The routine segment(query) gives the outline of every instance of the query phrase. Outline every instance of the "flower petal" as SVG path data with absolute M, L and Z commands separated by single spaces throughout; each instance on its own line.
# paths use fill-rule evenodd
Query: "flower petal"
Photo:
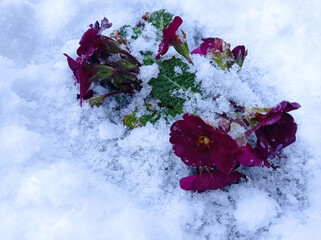
M 166 42 L 164 41 L 159 44 L 159 49 L 157 54 L 155 58 L 157 60 L 159 60 L 162 55 L 166 54 L 169 48 L 171 43 L 170 42 Z
M 285 113 L 290 111 L 295 110 L 301 107 L 299 103 L 293 102 L 291 103 L 287 101 L 283 101 L 277 105 L 270 110 L 266 115 L 269 116 L 270 114 L 277 113 Z
M 250 134 L 255 131 L 257 131 L 260 127 L 274 124 L 278 122 L 282 117 L 284 114 L 290 111 L 295 110 L 301 107 L 299 103 L 293 102 L 292 103 L 285 101 L 283 101 L 277 105 L 269 110 L 266 114 L 267 115 L 263 115 L 259 121 L 261 122 L 255 127 L 246 131 L 245 134 Z
M 176 33 L 178 29 L 183 22 L 183 20 L 178 16 L 176 16 L 173 20 L 168 26 L 168 27 L 163 29 L 163 41 L 169 42 L 167 41 L 172 41 L 177 38 L 177 37 Z
M 200 147 L 197 143 L 200 136 L 207 136 L 209 137 L 214 129 L 213 127 L 207 124 L 199 117 L 192 114 L 187 113 L 183 115 L 183 120 L 179 120 L 173 123 L 171 127 L 170 137 L 170 141 L 173 145 L 173 150 L 176 155 L 181 158 L 181 159 L 186 165 L 196 167 L 203 166 L 214 167 L 214 162 L 212 161 L 211 154 L 208 148 L 200 149 Z
M 277 152 L 296 141 L 296 136 L 295 136 L 297 129 L 297 125 L 294 121 L 293 117 L 289 113 L 284 113 L 281 119 L 276 123 L 271 125 L 263 126 L 255 132 L 257 137 L 257 146 L 259 151 L 263 157 L 274 157 Z
M 206 55 L 202 53 L 204 52 L 202 52 L 200 47 L 195 49 L 191 52 L 191 54 L 195 54 L 204 55 L 202 56 Z
M 203 42 L 200 47 L 202 51 L 202 52 L 207 54 L 209 51 L 214 50 L 219 52 L 223 52 L 223 45 L 224 41 L 220 38 L 202 38 Z
M 239 147 L 235 140 L 233 139 L 227 134 L 223 132 L 216 130 L 214 130 L 211 139 L 213 139 L 213 143 L 211 143 L 211 157 L 212 155 L 211 161 L 214 162 L 214 166 L 215 166 L 222 172 L 226 174 L 228 174 L 234 169 L 235 165 L 235 159 L 234 154 L 239 148 Z
M 264 117 L 262 121 L 255 127 L 246 131 L 245 133 L 246 135 L 250 134 L 255 131 L 259 129 L 260 127 L 268 125 L 271 125 L 277 122 L 281 119 L 282 115 L 282 113 L 273 113 L 275 114 L 270 114 L 270 116 L 268 117 Z
M 173 145 L 173 149 L 175 154 L 182 159 L 183 162 L 187 165 L 197 167 L 202 166 L 206 166 L 210 168 L 216 167 L 221 171 L 227 174 L 231 172 L 235 166 L 234 153 L 239 147 L 235 141 L 227 134 L 221 131 L 216 130 L 211 126 L 205 123 L 200 117 L 187 113 L 183 115 L 183 120 L 176 121 L 171 127 L 170 137 L 170 141 Z M 202 139 L 207 139 L 205 144 Z
M 270 167 L 270 165 L 268 161 L 260 155 L 257 149 L 251 148 L 253 147 L 249 144 L 247 144 L 242 150 L 241 152 L 235 154 L 236 160 L 244 166 L 248 166 L 250 167 L 257 166 L 261 166 L 266 165 L 264 166 Z
M 163 29 L 163 40 L 159 45 L 159 49 L 157 54 L 155 58 L 157 60 L 168 51 L 169 48 L 175 40 L 179 40 L 178 36 L 177 36 L 176 32 L 182 23 L 184 21 L 178 16 L 176 16 L 173 20 L 168 26 L 168 27 Z
M 204 38 L 202 39 L 203 43 L 199 46 L 201 47 L 195 49 L 190 53 L 195 54 L 199 54 L 203 56 L 206 56 L 208 52 L 214 49 L 216 51 L 223 52 L 223 45 L 224 41 L 222 39 L 218 38 Z
M 80 104 L 82 104 L 82 99 L 83 99 L 91 94 L 86 94 L 91 84 L 88 80 L 92 75 L 92 73 L 88 72 L 84 65 L 76 61 L 66 54 L 64 54 L 67 58 L 68 64 L 74 75 L 77 80 L 77 84 L 78 82 L 80 85 Z
M 77 50 L 77 52 L 78 56 L 79 56 L 86 60 L 87 59 L 91 56 L 92 56 L 94 52 L 98 47 L 97 43 L 98 35 L 98 30 L 91 28 L 84 33 L 79 43 L 80 45 L 80 46 Z
M 237 46 L 232 50 L 232 54 L 235 61 L 240 67 L 242 67 L 244 60 L 247 55 L 247 51 L 244 45 L 238 45 L 240 46 Z
M 180 187 L 184 190 L 200 191 L 204 191 L 210 189 L 220 189 L 225 187 L 233 182 L 240 180 L 243 175 L 244 174 L 242 174 L 238 172 L 233 172 L 228 175 L 222 173 L 218 171 L 214 172 L 206 173 L 200 175 L 196 175 L 185 177 L 180 180 Z

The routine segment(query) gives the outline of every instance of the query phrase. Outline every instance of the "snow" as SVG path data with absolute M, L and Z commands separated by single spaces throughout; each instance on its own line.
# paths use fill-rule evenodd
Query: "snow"
M 234 214 L 236 219 L 237 225 L 240 231 L 246 233 L 247 231 L 254 232 L 261 228 L 268 226 L 271 222 L 277 215 L 277 211 L 278 205 L 272 197 L 268 196 L 266 192 L 263 192 L 258 189 L 241 188 L 239 191 L 240 196 L 236 203 L 236 209 Z
M 135 1 L 16 0 L 0 2 L 2 31 L 0 41 L 0 216 L 3 220 L 0 226 L 0 239 L 215 239 L 316 239 L 321 221 L 320 193 L 321 181 L 320 151 L 321 61 L 320 31 L 321 18 L 318 11 L 321 5 L 318 1 L 216 1 Z M 145 12 L 164 8 L 183 18 L 182 28 L 186 33 L 190 49 L 194 49 L 200 42 L 200 37 L 221 37 L 234 46 L 242 43 L 250 50 L 241 72 L 232 71 L 228 73 L 212 67 L 202 57 L 191 55 L 197 74 L 208 94 L 221 95 L 214 101 L 204 100 L 199 95 L 184 105 L 187 111 L 198 110 L 204 119 L 213 120 L 215 114 L 231 110 L 227 96 L 238 102 L 247 106 L 259 105 L 272 106 L 283 100 L 298 101 L 303 107 L 292 113 L 298 124 L 297 142 L 285 149 L 281 159 L 276 159 L 280 165 L 279 169 L 252 168 L 246 172 L 247 179 L 222 190 L 208 191 L 200 194 L 182 191 L 178 186 L 179 179 L 190 174 L 188 168 L 173 154 L 169 140 L 169 125 L 165 121 L 128 131 L 122 125 L 122 118 L 144 102 L 140 100 L 149 94 L 148 80 L 157 75 L 158 68 L 154 65 L 142 67 L 140 75 L 146 88 L 120 113 L 114 110 L 115 104 L 110 98 L 100 107 L 91 108 L 86 104 L 81 108 L 75 96 L 79 91 L 72 78 L 63 53 L 67 53 L 74 58 L 80 37 L 89 24 L 106 16 L 113 24 L 112 30 L 126 24 L 134 25 Z M 156 53 L 155 36 L 150 25 L 146 27 L 152 30 L 138 38 L 136 51 L 141 47 Z M 175 52 L 172 48 L 164 57 L 168 58 Z

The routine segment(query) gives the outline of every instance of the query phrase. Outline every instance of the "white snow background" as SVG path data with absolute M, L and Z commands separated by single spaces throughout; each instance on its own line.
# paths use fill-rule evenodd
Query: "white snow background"
M 306 1 L 220 1 L 216 0 L 198 1 L 147 1 L 29 0 L 1 0 L 0 5 L 0 73 L 0 239 L 6 240 L 81 239 L 252 239 L 321 239 L 321 150 L 320 146 L 321 122 L 320 114 L 321 68 L 321 2 L 312 0 Z M 201 70 L 205 62 L 195 55 L 192 60 L 200 64 L 199 76 L 205 78 L 217 78 L 219 90 L 246 104 L 272 106 L 283 100 L 300 102 L 302 109 L 291 112 L 298 124 L 297 142 L 285 149 L 280 169 L 253 168 L 247 172 L 248 179 L 221 190 L 209 191 L 201 194 L 182 191 L 178 184 L 179 179 L 189 174 L 188 168 L 172 153 L 169 141 L 169 126 L 164 122 L 128 131 L 122 126 L 121 117 L 108 108 L 110 102 L 99 108 L 91 108 L 86 104 L 81 108 L 76 98 L 77 90 L 65 57 L 64 51 L 74 57 L 80 37 L 90 24 L 106 16 L 113 24 L 113 30 L 125 24 L 134 25 L 146 11 L 152 12 L 162 7 L 185 20 L 181 28 L 186 31 L 191 50 L 200 42 L 192 37 L 220 37 L 234 46 L 244 44 L 249 51 L 240 76 L 226 75 L 221 71 L 207 72 Z M 217 109 L 224 111 L 227 101 L 223 97 L 217 100 Z M 153 69 L 145 69 L 146 79 Z M 209 112 L 204 111 L 204 115 L 209 117 Z M 205 109 L 209 106 L 198 106 Z

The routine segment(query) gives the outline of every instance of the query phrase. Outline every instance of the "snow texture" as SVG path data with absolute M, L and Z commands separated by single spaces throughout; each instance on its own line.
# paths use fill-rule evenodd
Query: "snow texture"
M 321 58 L 320 30 L 321 20 L 319 12 L 321 5 L 319 1 L 281 1 L 190 1 L 135 1 L 39 0 L 5 0 L 0 2 L 1 17 L 0 54 L 0 183 L 0 239 L 12 240 L 36 239 L 176 239 L 315 239 L 320 235 L 321 213 L 321 168 L 320 164 L 321 104 Z M 152 12 L 163 8 L 181 17 L 184 21 L 181 27 L 187 34 L 187 41 L 191 50 L 199 46 L 202 37 L 220 37 L 234 46 L 244 43 L 249 52 L 241 71 L 224 72 L 211 66 L 206 59 L 192 54 L 197 81 L 201 81 L 206 93 L 215 96 L 210 100 L 197 96 L 184 104 L 186 112 L 197 110 L 204 119 L 214 121 L 217 113 L 228 112 L 231 108 L 228 98 L 245 106 L 272 106 L 283 100 L 299 102 L 303 107 L 293 113 L 298 125 L 297 142 L 285 149 L 280 157 L 274 160 L 280 168 L 270 169 L 257 167 L 242 170 L 248 177 L 240 182 L 220 190 L 207 191 L 201 194 L 182 191 L 179 186 L 179 179 L 190 174 L 188 168 L 173 154 L 169 140 L 169 123 L 162 121 L 129 131 L 122 124 L 122 118 L 143 104 L 142 99 L 149 94 L 148 81 L 157 75 L 157 65 L 143 67 L 140 74 L 144 88 L 132 101 L 120 111 L 116 111 L 114 98 L 107 99 L 101 107 L 90 108 L 87 103 L 81 108 L 76 97 L 79 90 L 75 84 L 63 53 L 67 53 L 74 58 L 80 37 L 90 24 L 106 16 L 113 24 L 112 30 L 127 24 L 134 25 L 146 11 Z M 133 55 L 139 55 L 139 49 L 156 53 L 158 48 L 153 26 L 146 24 L 147 31 L 134 42 Z M 171 48 L 163 58 L 168 58 L 177 53 Z

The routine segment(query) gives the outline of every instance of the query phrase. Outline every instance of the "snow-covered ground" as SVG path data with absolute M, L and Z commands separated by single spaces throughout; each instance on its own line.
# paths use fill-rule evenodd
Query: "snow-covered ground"
M 1 0 L 0 5 L 1 14 L 0 55 L 0 207 L 0 239 L 40 239 L 270 239 L 317 239 L 320 235 L 321 213 L 321 152 L 320 148 L 321 120 L 321 18 L 319 1 L 212 1 L 150 1 L 26 0 Z M 186 192 L 179 187 L 178 182 L 180 178 L 188 175 L 188 168 L 173 154 L 169 140 L 169 125 L 161 121 L 156 124 L 128 131 L 123 127 L 119 116 L 108 108 L 91 108 L 86 104 L 81 108 L 76 98 L 77 91 L 65 58 L 62 53 L 73 54 L 78 46 L 79 39 L 89 24 L 106 16 L 113 24 L 113 30 L 125 24 L 134 24 L 147 11 L 151 12 L 163 8 L 184 19 L 182 27 L 190 37 L 196 34 L 205 37 L 220 37 L 234 45 L 243 44 L 250 50 L 240 77 L 227 76 L 217 71 L 208 74 L 225 81 L 220 87 L 225 94 L 231 94 L 241 102 L 271 106 L 283 100 L 299 102 L 302 107 L 292 113 L 298 124 L 297 142 L 285 149 L 280 168 L 276 170 L 256 167 L 248 171 L 248 180 L 221 190 L 208 191 L 202 194 Z M 224 109 L 224 99 L 217 105 Z M 196 46 L 192 39 L 188 39 L 191 43 L 191 49 Z M 205 78 L 207 73 L 200 71 L 200 75 Z M 195 62 L 201 62 L 200 58 L 194 57 Z

